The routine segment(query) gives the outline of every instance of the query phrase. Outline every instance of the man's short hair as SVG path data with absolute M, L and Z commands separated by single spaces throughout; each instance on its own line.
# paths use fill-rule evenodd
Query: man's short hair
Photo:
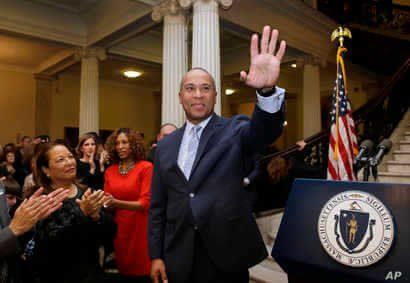
M 17 181 L 16 181 L 10 176 L 9 176 L 2 181 L 3 184 L 5 189 L 5 193 L 8 194 L 13 195 L 20 198 L 22 193 L 21 188 Z
M 31 141 L 31 138 L 30 137 L 25 135 L 25 137 L 24 135 L 21 139 L 21 142 L 25 140 L 26 139 L 30 139 Z
M 175 128 L 176 130 L 178 128 L 175 124 L 171 123 L 165 123 L 160 126 L 160 132 L 164 127 L 168 126 L 171 126 Z
M 181 80 L 180 85 L 180 91 L 182 91 L 183 87 L 183 85 L 186 75 L 190 72 L 195 70 L 199 70 L 204 72 L 209 75 L 209 76 L 211 79 L 211 83 L 214 91 L 216 91 L 216 86 L 215 81 L 211 73 L 205 69 L 201 67 L 193 67 L 185 73 Z

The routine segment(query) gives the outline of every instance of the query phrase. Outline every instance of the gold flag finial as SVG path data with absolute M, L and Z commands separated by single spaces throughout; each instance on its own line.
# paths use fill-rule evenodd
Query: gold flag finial
M 335 39 L 339 39 L 340 48 L 341 47 L 343 47 L 344 37 L 351 39 L 352 37 L 350 30 L 347 28 L 345 28 L 340 26 L 335 30 L 334 30 L 331 36 L 331 39 L 332 43 Z

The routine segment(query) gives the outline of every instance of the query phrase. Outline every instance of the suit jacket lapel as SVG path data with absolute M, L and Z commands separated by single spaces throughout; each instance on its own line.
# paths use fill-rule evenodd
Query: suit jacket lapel
M 176 131 L 170 144 L 172 145 L 171 155 L 171 159 L 173 163 L 172 167 L 182 179 L 186 182 L 188 182 L 184 174 L 180 168 L 178 164 L 178 156 L 183 137 L 185 130 L 186 124 L 184 124 L 181 128 Z
M 221 117 L 217 116 L 214 112 L 213 116 L 203 131 L 201 135 L 200 141 L 198 147 L 195 159 L 192 168 L 191 173 L 191 177 L 194 173 L 194 172 L 198 165 L 205 152 L 206 152 L 207 146 L 211 138 L 215 133 L 220 123 L 221 119 Z

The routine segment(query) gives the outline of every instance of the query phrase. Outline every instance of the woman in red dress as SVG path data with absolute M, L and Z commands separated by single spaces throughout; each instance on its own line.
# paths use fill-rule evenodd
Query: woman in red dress
M 105 179 L 104 190 L 107 195 L 111 195 L 111 200 L 104 205 L 114 208 L 114 218 L 118 228 L 114 243 L 115 260 L 120 273 L 125 281 L 136 282 L 151 282 L 149 277 L 151 265 L 148 249 L 148 214 L 150 199 L 150 190 L 152 173 L 153 167 L 151 163 L 145 160 L 145 150 L 142 137 L 133 130 L 126 128 L 119 128 L 107 140 L 106 147 L 113 165 L 108 168 L 105 173 Z

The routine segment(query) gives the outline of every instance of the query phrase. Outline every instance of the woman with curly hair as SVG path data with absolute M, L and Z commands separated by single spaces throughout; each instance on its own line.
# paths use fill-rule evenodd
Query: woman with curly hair
M 141 135 L 130 129 L 126 128 L 117 129 L 107 140 L 106 147 L 111 161 L 113 165 L 108 168 L 105 173 L 105 180 L 104 191 L 111 196 L 111 200 L 104 205 L 114 208 L 114 218 L 118 228 L 114 241 L 115 260 L 120 273 L 124 282 L 151 282 L 149 277 L 151 264 L 148 251 L 148 212 L 150 200 L 150 190 L 153 167 L 151 163 L 145 160 L 145 148 Z

